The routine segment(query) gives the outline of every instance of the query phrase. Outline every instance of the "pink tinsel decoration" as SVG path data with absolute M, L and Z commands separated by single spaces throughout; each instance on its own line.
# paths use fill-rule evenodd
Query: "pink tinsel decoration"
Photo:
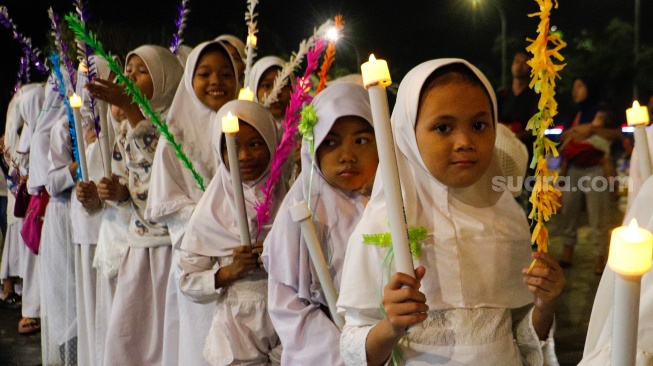
M 304 105 L 311 102 L 312 96 L 307 92 L 313 85 L 310 76 L 317 70 L 320 58 L 325 48 L 326 44 L 324 39 L 316 39 L 314 47 L 310 49 L 306 56 L 307 62 L 307 66 L 303 76 L 297 78 L 297 83 L 293 86 L 289 103 L 286 109 L 285 117 L 282 123 L 284 133 L 281 140 L 274 153 L 272 160 L 270 176 L 262 187 L 262 191 L 264 199 L 255 206 L 257 214 L 257 238 L 263 226 L 268 222 L 273 204 L 273 193 L 282 175 L 282 169 L 286 162 L 295 145 L 295 138 L 298 131 L 298 124 L 301 118 L 300 111 Z

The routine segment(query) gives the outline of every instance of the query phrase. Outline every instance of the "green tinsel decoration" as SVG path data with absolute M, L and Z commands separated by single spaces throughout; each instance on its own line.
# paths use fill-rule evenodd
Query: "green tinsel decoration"
M 182 145 L 175 140 L 174 136 L 169 131 L 166 123 L 161 121 L 159 112 L 153 110 L 148 100 L 137 87 L 134 82 L 125 76 L 120 66 L 111 53 L 105 50 L 101 42 L 97 40 L 97 36 L 90 31 L 87 31 L 85 22 L 78 17 L 75 13 L 71 12 L 64 18 L 68 22 L 71 30 L 76 34 L 76 38 L 82 41 L 98 55 L 107 61 L 109 69 L 117 76 L 117 84 L 125 84 L 125 93 L 131 96 L 133 101 L 139 105 L 142 110 L 150 119 L 160 133 L 174 149 L 177 157 L 182 163 L 184 167 L 190 170 L 200 189 L 205 192 L 204 178 L 194 169 L 193 163 L 190 160 L 184 153 L 182 149 Z
M 419 243 L 427 238 L 427 228 L 419 226 L 421 227 L 414 227 L 409 229 L 408 232 L 410 247 L 410 251 L 415 258 L 419 258 L 421 255 L 421 247 Z M 363 234 L 363 243 L 367 245 L 375 245 L 381 247 L 389 247 L 392 251 L 392 238 L 390 232 L 374 234 Z

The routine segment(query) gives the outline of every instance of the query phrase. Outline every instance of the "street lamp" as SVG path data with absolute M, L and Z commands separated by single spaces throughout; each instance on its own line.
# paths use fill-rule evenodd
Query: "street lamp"
M 501 5 L 498 1 L 495 0 L 490 2 L 497 10 L 499 14 L 501 23 L 501 87 L 508 86 L 507 73 L 507 22 L 506 18 L 505 13 Z M 472 5 L 473 9 L 477 9 L 477 4 L 481 0 L 472 0 Z

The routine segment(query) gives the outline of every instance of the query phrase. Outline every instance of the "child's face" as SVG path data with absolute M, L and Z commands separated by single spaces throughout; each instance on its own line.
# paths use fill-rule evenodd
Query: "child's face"
M 276 67 L 266 69 L 262 76 L 257 87 L 257 97 L 259 101 L 263 101 L 268 94 L 272 91 L 274 84 L 276 78 L 281 69 Z M 277 120 L 283 117 L 290 98 L 291 89 L 290 85 L 285 85 L 277 97 L 278 100 L 270 105 L 268 109 Z
M 219 110 L 225 103 L 235 98 L 236 82 L 236 78 L 230 61 L 225 54 L 215 51 L 205 53 L 200 57 L 193 75 L 193 79 L 192 83 L 194 92 L 200 101 L 205 105 L 215 111 Z
M 127 64 L 125 68 L 125 73 L 127 77 L 134 81 L 139 90 L 148 98 L 146 99 L 151 99 L 153 95 L 154 89 L 152 78 L 148 69 L 144 61 L 140 57 L 136 55 L 132 55 L 129 59 Z
M 577 79 L 573 82 L 572 93 L 572 98 L 574 103 L 580 103 L 586 100 L 588 95 L 588 91 L 587 87 L 583 81 L 579 79 Z
M 241 177 L 242 181 L 252 181 L 258 179 L 266 170 L 270 161 L 270 152 L 264 139 L 255 128 L 248 124 L 240 121 L 239 126 L 239 132 L 236 133 L 236 139 Z M 229 164 L 228 154 L 225 143 L 222 150 L 223 159 L 226 165 L 227 169 L 230 169 Z
M 331 184 L 344 191 L 360 190 L 374 177 L 378 164 L 378 155 L 373 127 L 361 117 L 347 116 L 338 118 L 316 152 L 316 157 L 323 175 Z
M 492 159 L 495 137 L 491 105 L 485 90 L 481 87 L 462 81 L 455 81 L 450 83 L 433 87 L 429 89 L 420 104 L 415 131 L 418 148 L 425 164 L 432 176 L 447 186 L 458 188 L 467 187 L 478 181 L 488 168 Z
M 245 67 L 244 63 L 236 47 L 227 42 L 221 42 L 225 47 L 229 53 L 234 62 L 237 73 L 241 76 L 244 75 L 244 71 Z

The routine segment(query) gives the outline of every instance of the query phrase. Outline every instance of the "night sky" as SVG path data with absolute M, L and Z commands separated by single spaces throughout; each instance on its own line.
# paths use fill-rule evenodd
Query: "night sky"
M 259 56 L 275 53 L 285 57 L 295 50 L 299 42 L 311 34 L 313 28 L 339 13 L 344 15 L 345 33 L 338 46 L 335 67 L 357 72 L 357 62 L 366 59 L 371 52 L 388 61 L 394 81 L 399 82 L 405 73 L 420 62 L 437 57 L 462 57 L 479 66 L 498 87 L 501 69 L 500 53 L 494 43 L 500 34 L 499 13 L 489 0 L 482 0 L 474 11 L 469 0 L 351 0 L 329 1 L 301 0 L 261 0 L 257 8 L 259 15 Z M 91 28 L 98 31 L 100 40 L 114 53 L 122 54 L 144 43 L 169 44 L 174 30 L 174 21 L 180 1 L 162 0 L 91 0 L 86 3 L 92 15 L 90 22 Z M 224 33 L 230 33 L 244 38 L 246 31 L 244 16 L 246 0 L 205 1 L 190 0 L 191 11 L 184 36 L 185 42 L 191 46 Z M 564 32 L 566 40 L 572 38 L 583 29 L 601 29 L 615 16 L 632 23 L 634 16 L 634 2 L 621 0 L 561 0 L 559 9 L 553 12 L 552 23 Z M 21 32 L 32 38 L 34 44 L 42 49 L 46 47 L 49 28 L 47 9 L 50 5 L 61 15 L 73 10 L 72 1 L 5 0 L 9 13 Z M 509 63 L 514 50 L 526 47 L 525 37 L 534 37 L 538 19 L 526 15 L 538 10 L 536 2 L 529 0 L 493 0 L 503 7 L 508 21 Z M 20 54 L 20 49 L 8 30 L 0 27 L 0 64 L 3 70 L 0 82 L 0 112 L 4 109 L 16 79 Z M 641 43 L 653 44 L 653 27 L 647 26 L 653 15 L 653 2 L 642 1 Z

